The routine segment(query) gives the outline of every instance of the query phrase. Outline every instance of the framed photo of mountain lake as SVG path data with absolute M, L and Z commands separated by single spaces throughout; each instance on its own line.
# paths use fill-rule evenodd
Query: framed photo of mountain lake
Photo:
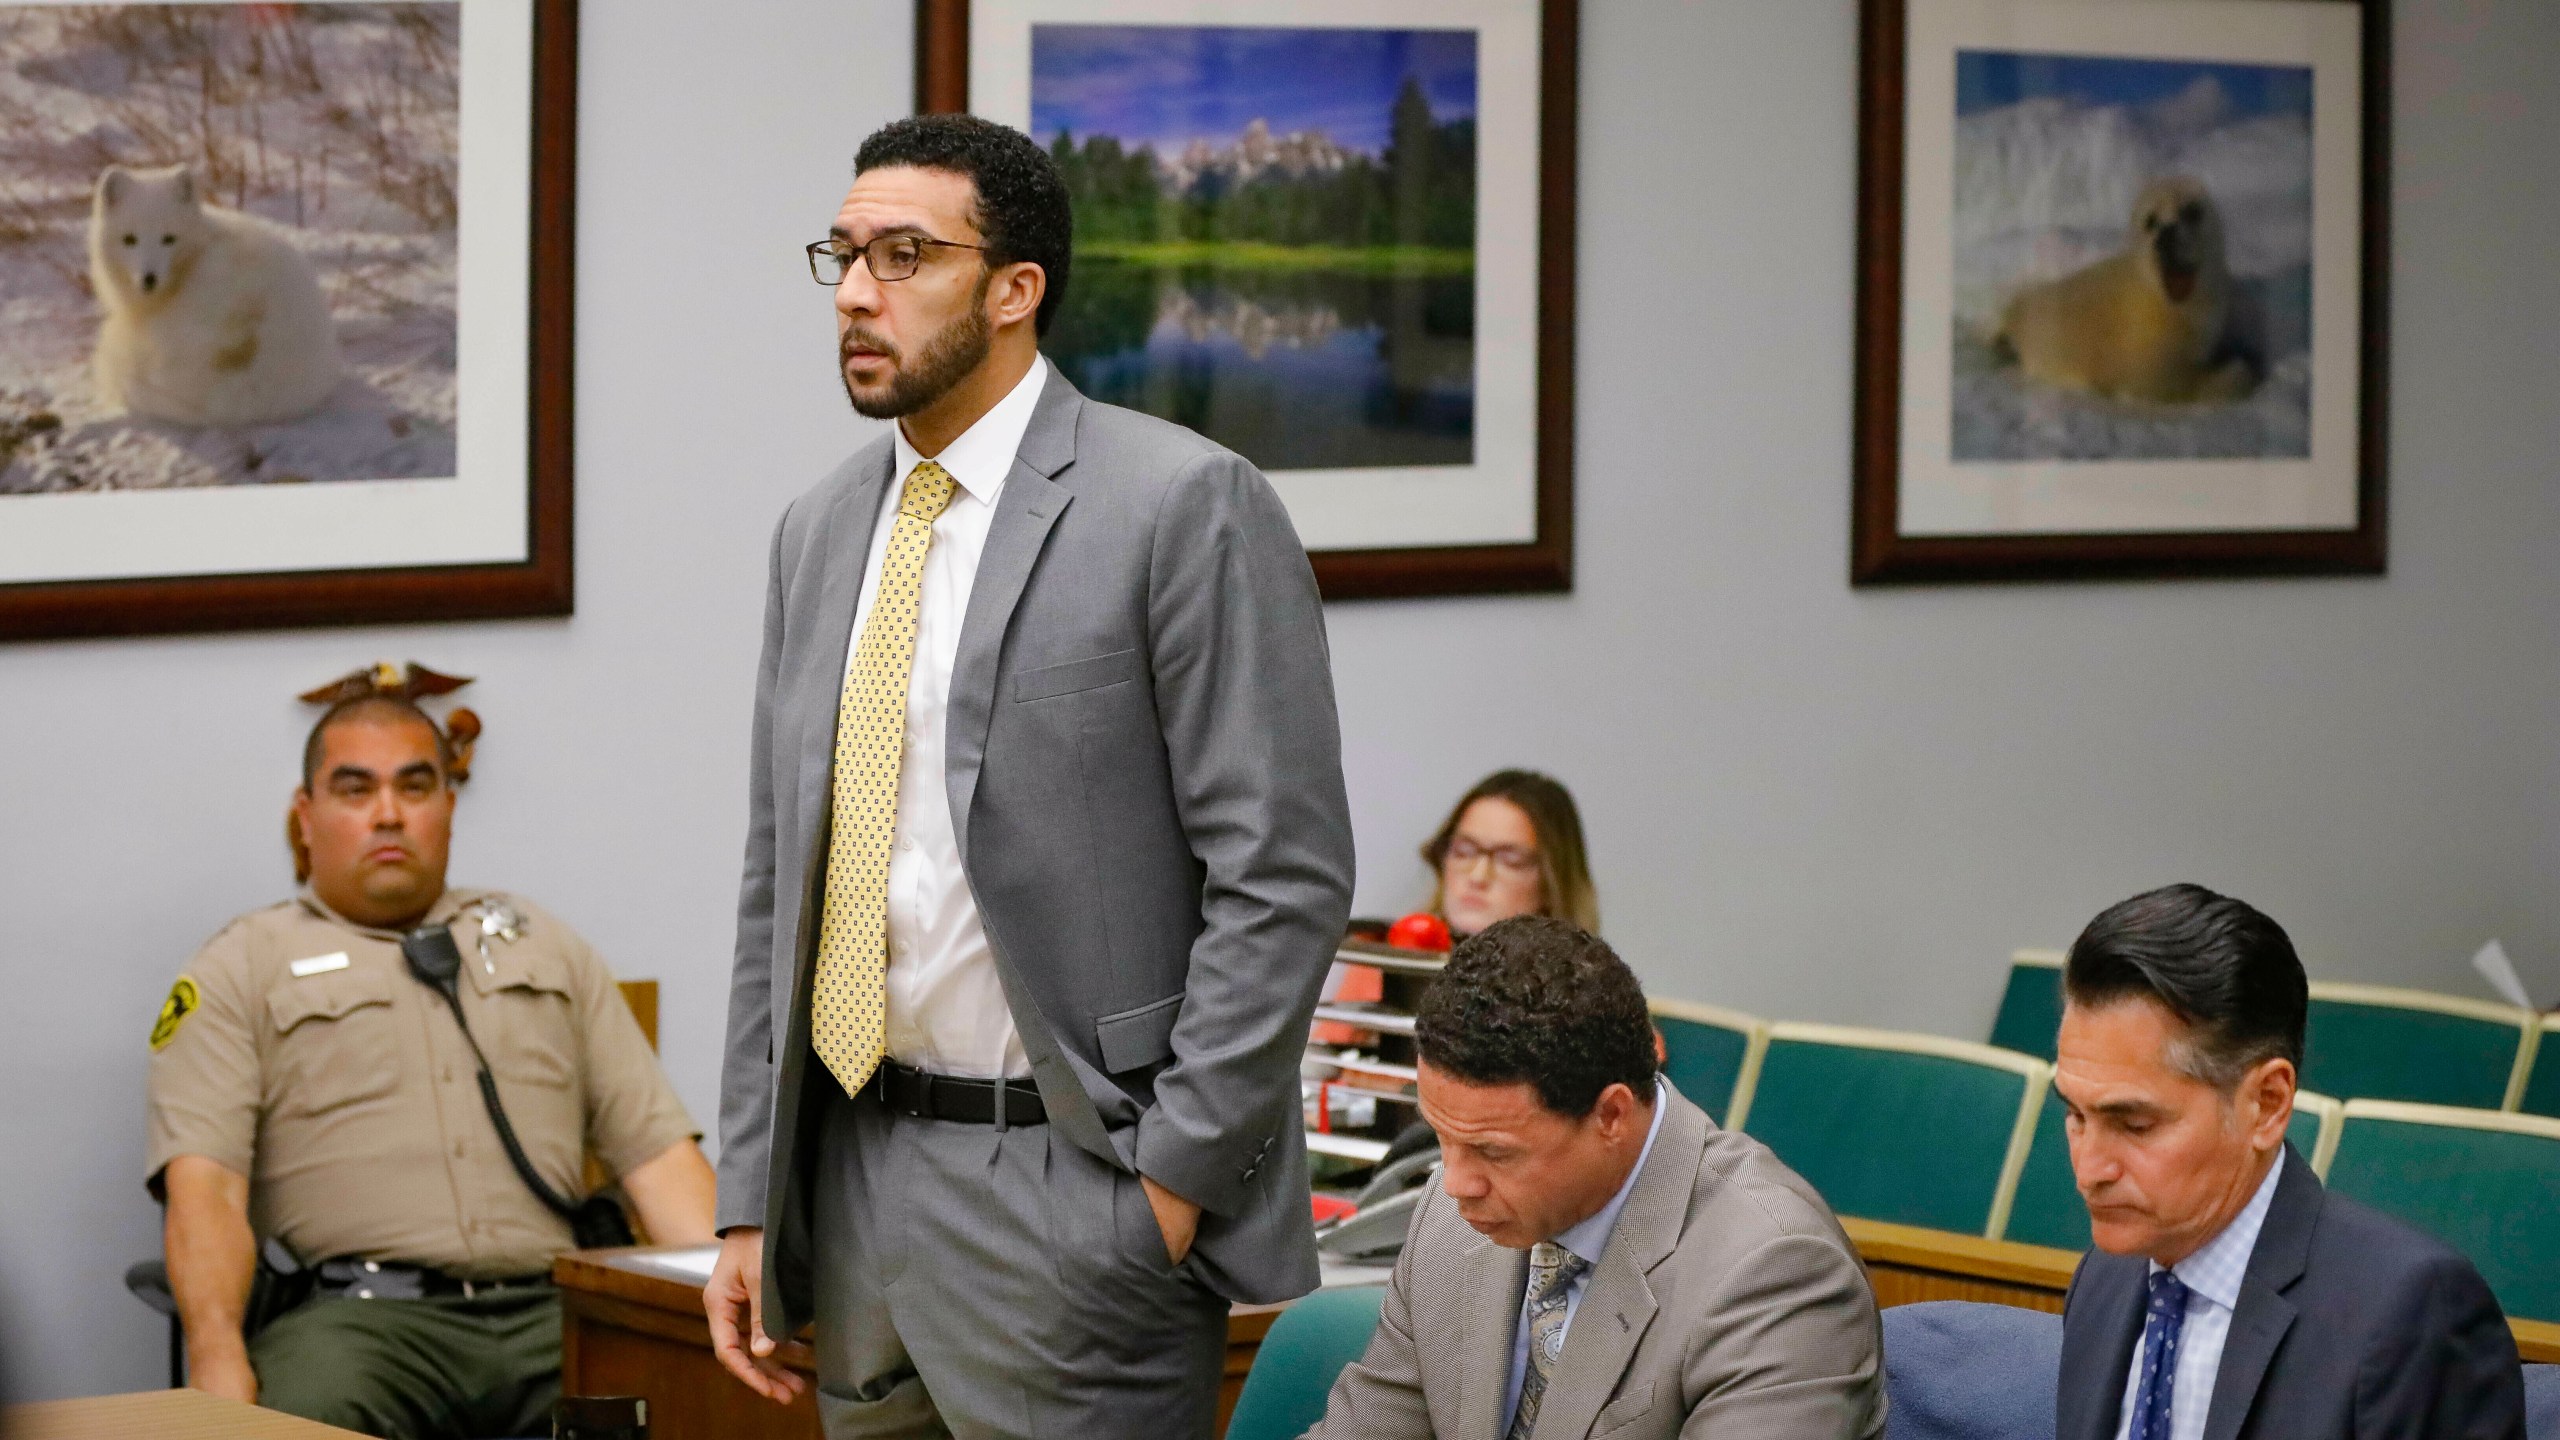
M 1575 0 L 926 0 L 919 6 L 918 108 L 970 111 L 1025 130 L 1052 154 L 1074 197 L 1077 242 L 1065 298 L 1042 349 L 1085 394 L 1185 424 L 1255 462 L 1285 500 L 1329 599 L 1570 587 Z
M 1864 0 L 1853 582 L 2381 572 L 2384 567 L 2389 34 L 2386 0 Z
M 0 640 L 567 613 L 571 607 L 571 263 L 575 108 L 576 0 L 324 0 L 320 3 L 0 3 L 0 378 Z

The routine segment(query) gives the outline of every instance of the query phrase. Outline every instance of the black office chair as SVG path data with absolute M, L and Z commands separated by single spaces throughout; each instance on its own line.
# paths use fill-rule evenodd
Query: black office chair
M 169 1388 L 183 1388 L 185 1381 L 184 1337 L 165 1262 L 160 1259 L 136 1262 L 125 1271 L 124 1282 L 129 1292 L 152 1309 L 167 1317 Z
M 266 1325 L 299 1303 L 309 1295 L 310 1277 L 296 1257 L 275 1238 L 264 1239 L 244 1315 L 244 1337 L 253 1340 Z M 127 1290 L 149 1307 L 169 1318 L 168 1354 L 170 1388 L 182 1388 L 186 1382 L 184 1333 L 164 1260 L 146 1260 L 130 1266 L 123 1276 Z

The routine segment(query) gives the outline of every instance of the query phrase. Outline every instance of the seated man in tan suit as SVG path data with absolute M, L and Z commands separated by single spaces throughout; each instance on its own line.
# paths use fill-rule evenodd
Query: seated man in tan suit
M 435 723 L 408 698 L 373 694 L 335 704 L 312 730 L 294 814 L 309 856 L 309 886 L 295 899 L 241 916 L 207 943 L 179 977 L 152 1033 L 148 1183 L 166 1202 L 166 1258 L 194 1387 L 386 1437 L 470 1437 L 547 1433 L 560 1370 L 560 1299 L 546 1279 L 553 1259 L 572 1245 L 573 1226 L 521 1177 L 480 1091 L 482 1054 L 527 1166 L 564 1205 L 582 1194 L 582 1157 L 591 1150 L 619 1179 L 651 1237 L 666 1244 L 711 1242 L 713 1178 L 688 1120 L 601 959 L 567 926 L 518 897 L 444 884 L 454 804 L 454 755 Z M 243 1332 L 262 1243 L 302 1263 L 317 1293 L 252 1336 Z M 412 974 L 401 948 L 405 934 L 448 926 L 462 962 L 451 998 Z
M 1881 1434 L 1884 1414 L 1880 1321 L 1860 1260 L 1822 1200 L 1757 1141 L 1719 1128 L 1659 1075 L 1648 1006 L 1632 973 L 1602 941 L 1559 919 L 1525 916 L 1494 925 L 1459 947 L 1418 1013 L 1421 1109 L 1443 1144 L 1441 1187 L 1418 1208 L 1368 1352 L 1337 1381 L 1316 1440 L 1584 1440 L 1712 1436 L 1719 1440 L 1859 1440 Z

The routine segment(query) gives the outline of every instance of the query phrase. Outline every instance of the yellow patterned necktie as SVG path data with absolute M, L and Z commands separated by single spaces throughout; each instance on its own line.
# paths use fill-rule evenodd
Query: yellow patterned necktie
M 874 1076 L 885 1046 L 886 897 L 916 635 L 921 573 L 935 522 L 954 498 L 955 481 L 939 464 L 925 459 L 907 477 L 882 566 L 879 586 L 842 689 L 833 762 L 831 825 L 813 1002 L 812 1046 L 848 1093 L 857 1093 Z

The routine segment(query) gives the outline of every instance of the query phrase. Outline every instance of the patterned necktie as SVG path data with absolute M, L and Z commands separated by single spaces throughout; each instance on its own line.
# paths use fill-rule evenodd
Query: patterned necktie
M 2173 1433 L 2173 1405 L 2177 1353 L 2190 1291 L 2171 1271 L 2163 1270 L 2150 1275 L 2141 1373 L 2128 1440 L 2171 1440 Z
M 884 1053 L 887 886 L 917 626 L 920 577 L 935 522 L 954 498 L 954 480 L 938 463 L 920 461 L 905 482 L 874 600 L 842 688 L 833 762 L 831 823 L 813 1000 L 812 1043 L 816 1053 L 849 1093 L 858 1093 L 874 1074 Z
M 1531 1249 L 1531 1272 L 1525 1321 L 1530 1333 L 1526 1367 L 1517 1406 L 1505 1440 L 1525 1440 L 1532 1434 L 1553 1369 L 1564 1348 L 1569 1313 L 1568 1302 L 1572 1283 L 1588 1268 L 1587 1262 L 1553 1242 L 1539 1242 Z

